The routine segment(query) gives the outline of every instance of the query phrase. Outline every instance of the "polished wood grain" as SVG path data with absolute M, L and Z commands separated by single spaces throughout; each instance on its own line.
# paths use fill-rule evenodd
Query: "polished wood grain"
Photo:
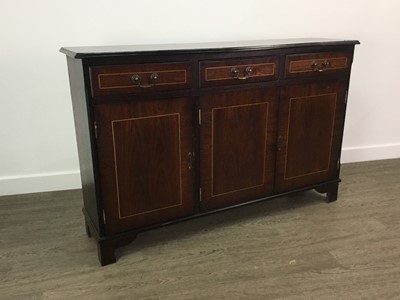
M 120 219 L 162 209 L 182 205 L 181 167 L 180 116 L 179 112 L 174 114 L 159 115 L 112 121 L 113 144 L 114 148 L 115 165 L 118 184 L 119 211 Z
M 353 53 L 350 51 L 343 52 L 341 51 L 337 51 L 333 52 L 329 52 L 293 54 L 286 56 L 285 78 L 310 77 L 315 76 L 324 76 L 335 73 L 341 73 L 348 72 L 351 66 Z M 329 64 L 324 65 L 325 61 Z
M 125 65 L 99 66 L 90 68 L 91 82 L 92 93 L 94 97 L 101 96 L 125 94 L 133 94 L 166 91 L 170 90 L 187 89 L 191 87 L 192 83 L 192 65 L 189 63 L 168 63 L 158 64 L 155 63 L 151 64 L 131 64 Z M 134 75 L 141 76 L 140 85 L 131 80 Z M 152 81 L 151 74 L 157 74 L 157 79 Z
M 201 187 L 202 191 L 201 208 L 206 210 L 225 206 L 259 197 L 266 196 L 272 192 L 273 186 L 274 163 L 278 100 L 278 88 L 242 91 L 235 93 L 222 93 L 205 96 L 200 99 L 201 117 L 200 135 L 201 141 Z
M 277 157 L 276 182 L 275 191 L 280 192 L 338 178 L 339 168 L 340 147 L 342 139 L 342 130 L 344 121 L 346 82 L 331 82 L 318 84 L 290 86 L 285 89 L 284 96 L 280 101 L 279 146 Z
M 82 191 L 76 190 L 0 197 L 0 299 L 5 300 L 34 299 L 138 299 L 154 299 L 176 300 L 185 299 L 287 299 L 291 300 L 328 299 L 400 299 L 400 218 L 400 159 L 342 165 L 341 173 L 343 181 L 339 193 L 340 200 L 326 205 L 322 196 L 312 191 L 300 193 L 174 225 L 140 234 L 135 242 L 117 252 L 118 262 L 99 269 L 95 243 L 86 237 L 81 213 Z
M 293 95 L 287 95 L 290 97 L 289 110 L 288 130 L 287 135 L 287 151 L 286 156 L 284 180 L 289 180 L 289 179 L 327 171 L 329 169 L 333 138 L 333 132 L 336 112 L 337 96 L 337 91 L 330 93 L 295 97 L 291 97 Z
M 200 82 L 201 86 L 214 86 L 242 84 L 246 83 L 273 80 L 277 79 L 278 73 L 278 56 L 267 56 L 260 58 L 252 59 L 244 58 L 231 60 L 215 61 L 204 61 L 200 62 L 200 67 L 201 77 Z M 242 80 L 235 78 L 232 74 L 232 69 L 236 69 L 239 73 L 237 75 L 243 78 L 246 77 L 246 79 Z M 249 67 L 252 69 L 252 73 L 247 74 L 245 69 Z
M 188 168 L 188 153 L 193 152 L 192 129 L 192 111 L 191 100 L 187 98 L 164 101 L 136 101 L 124 104 L 99 105 L 95 108 L 98 136 L 97 142 L 100 168 L 100 174 L 102 198 L 106 217 L 106 229 L 109 234 L 157 223 L 192 213 L 193 184 L 194 176 L 192 170 Z

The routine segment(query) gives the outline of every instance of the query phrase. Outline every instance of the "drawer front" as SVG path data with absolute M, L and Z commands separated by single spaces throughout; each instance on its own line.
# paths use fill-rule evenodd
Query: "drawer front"
M 325 74 L 330 74 L 344 72 L 349 71 L 351 66 L 352 58 L 352 54 L 349 52 L 325 52 L 321 53 L 298 54 L 290 55 L 286 56 L 285 78 L 307 77 L 314 76 L 322 76 Z
M 170 63 L 160 64 L 134 64 L 128 65 L 106 66 L 92 67 L 90 70 L 92 94 L 95 97 L 102 96 L 126 94 L 134 94 L 150 92 L 156 92 L 191 88 L 192 84 L 192 65 L 189 63 Z
M 200 62 L 200 66 L 201 74 L 200 83 L 202 87 L 226 85 L 233 85 L 246 83 L 272 80 L 276 80 L 278 75 L 278 58 L 274 55 L 269 57 L 246 59 L 241 59 L 218 61 L 206 61 Z

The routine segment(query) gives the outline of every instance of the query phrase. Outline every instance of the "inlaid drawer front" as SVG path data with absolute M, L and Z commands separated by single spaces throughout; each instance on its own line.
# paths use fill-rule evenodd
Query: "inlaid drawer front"
M 317 74 L 331 74 L 335 72 L 346 71 L 350 69 L 351 63 L 351 53 L 345 52 L 326 52 L 322 53 L 302 54 L 288 55 L 286 59 L 285 78 L 298 77 L 317 76 Z
M 230 85 L 254 82 L 273 80 L 277 79 L 278 67 L 278 58 L 274 56 L 249 59 L 241 59 L 218 61 L 206 61 L 200 62 L 201 78 L 201 86 L 209 86 Z
M 93 97 L 100 96 L 149 92 L 156 91 L 158 92 L 163 91 L 183 89 L 191 88 L 192 84 L 192 65 L 189 63 L 168 63 L 164 64 L 138 64 L 126 65 L 106 66 L 92 67 L 90 70 L 92 93 Z

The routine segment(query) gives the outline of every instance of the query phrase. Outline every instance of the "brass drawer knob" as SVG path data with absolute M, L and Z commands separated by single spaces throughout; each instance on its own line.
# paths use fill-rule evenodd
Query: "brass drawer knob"
M 231 73 L 234 78 L 237 78 L 239 75 L 239 69 L 238 71 L 235 67 L 231 69 Z
M 247 66 L 249 67 L 246 67 L 245 72 L 248 76 L 249 75 L 253 72 L 253 68 L 251 66 Z
M 153 73 L 150 75 L 150 79 L 153 81 L 156 81 L 158 78 L 158 74 L 157 73 Z
M 318 64 L 314 61 L 313 60 L 310 64 L 310 68 L 313 70 L 316 70 L 318 66 Z
M 331 64 L 329 60 L 325 60 L 322 64 L 323 67 L 326 68 L 330 67 Z
M 140 75 L 136 74 L 134 74 L 131 78 L 132 82 L 136 84 L 140 84 L 141 79 Z

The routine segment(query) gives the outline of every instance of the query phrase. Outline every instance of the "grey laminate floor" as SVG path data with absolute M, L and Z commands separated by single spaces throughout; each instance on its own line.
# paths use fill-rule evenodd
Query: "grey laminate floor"
M 118 263 L 104 267 L 99 267 L 95 243 L 86 237 L 81 212 L 81 195 L 80 190 L 0 197 L 0 299 L 289 299 L 400 299 L 400 159 L 343 165 L 339 201 L 327 205 L 321 196 L 312 191 L 236 209 L 141 234 L 133 244 L 122 249 Z

